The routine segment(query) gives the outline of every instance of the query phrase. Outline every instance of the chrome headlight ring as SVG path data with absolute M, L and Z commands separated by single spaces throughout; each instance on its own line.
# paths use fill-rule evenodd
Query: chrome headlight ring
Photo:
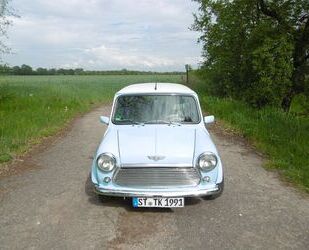
M 98 156 L 96 163 L 97 161 L 97 164 L 98 168 L 104 172 L 110 172 L 115 168 L 116 164 L 116 159 L 114 155 L 110 153 L 104 153 Z
M 198 158 L 197 164 L 200 169 L 204 172 L 208 172 L 212 170 L 216 167 L 218 162 L 218 158 L 217 158 L 216 154 L 215 154 L 211 152 L 203 152 Z

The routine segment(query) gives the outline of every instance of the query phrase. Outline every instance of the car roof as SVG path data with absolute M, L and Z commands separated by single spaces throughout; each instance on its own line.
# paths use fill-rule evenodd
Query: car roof
M 169 83 L 165 83 L 157 82 L 159 83 L 152 82 L 150 83 L 145 83 L 133 84 L 126 87 L 117 92 L 117 95 L 128 94 L 148 94 L 146 93 L 153 94 L 168 93 L 187 94 L 192 94 L 196 95 L 196 94 L 193 90 L 186 86 L 181 84 Z

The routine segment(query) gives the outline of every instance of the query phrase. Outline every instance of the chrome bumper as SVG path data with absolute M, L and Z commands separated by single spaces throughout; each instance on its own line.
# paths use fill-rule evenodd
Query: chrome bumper
M 128 189 L 124 189 L 116 188 L 111 189 L 102 187 L 95 185 L 94 184 L 95 192 L 101 195 L 111 196 L 126 197 L 196 197 L 203 196 L 216 195 L 220 194 L 223 190 L 223 182 L 204 189 L 200 188 L 182 189 L 172 189 L 168 190 L 168 189 L 164 190 L 160 189 L 152 190 Z

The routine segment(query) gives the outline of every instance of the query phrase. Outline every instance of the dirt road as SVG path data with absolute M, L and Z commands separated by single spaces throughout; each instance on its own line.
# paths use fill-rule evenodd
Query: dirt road
M 224 163 L 225 171 L 225 191 L 221 197 L 215 200 L 187 199 L 185 208 L 171 209 L 133 209 L 130 200 L 115 198 L 102 201 L 92 191 L 88 176 L 93 154 L 104 132 L 105 127 L 99 123 L 98 116 L 104 114 L 108 115 L 110 107 L 104 106 L 76 120 L 71 130 L 63 138 L 59 138 L 40 153 L 36 153 L 23 164 L 28 168 L 21 173 L 0 179 L 0 249 L 158 249 L 250 249 L 254 248 L 277 249 L 308 249 L 309 241 L 309 197 L 299 193 L 279 180 L 276 175 L 261 168 L 262 159 L 238 139 L 220 134 L 213 130 L 212 135 L 217 145 Z

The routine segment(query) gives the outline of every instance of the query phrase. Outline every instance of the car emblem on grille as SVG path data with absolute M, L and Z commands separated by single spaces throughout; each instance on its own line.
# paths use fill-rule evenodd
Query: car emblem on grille
M 149 156 L 147 157 L 151 160 L 157 161 L 162 160 L 166 157 L 164 156 Z

